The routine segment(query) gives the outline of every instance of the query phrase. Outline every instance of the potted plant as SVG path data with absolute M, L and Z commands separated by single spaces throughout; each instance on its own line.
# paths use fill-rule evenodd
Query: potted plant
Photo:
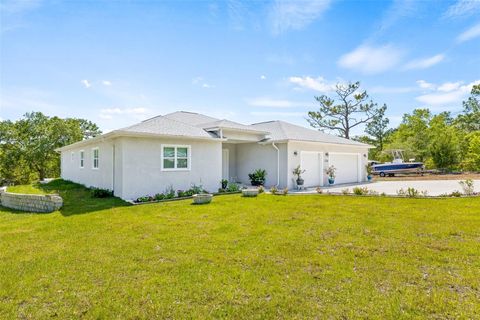
M 334 184 L 336 168 L 332 165 L 325 170 L 325 172 L 328 176 L 328 181 L 330 185 L 332 185 Z
M 226 179 L 222 179 L 221 181 L 221 185 L 222 189 L 225 189 L 223 190 L 227 189 L 228 184 L 228 180 Z
M 302 179 L 301 174 L 302 174 L 306 171 L 301 169 L 300 165 L 299 165 L 292 171 L 293 175 L 297 176 L 296 182 L 298 186 L 303 186 L 304 183 L 304 179 Z
M 369 163 L 366 165 L 367 179 L 370 182 L 372 179 L 373 168 L 371 163 Z
M 264 185 L 266 178 L 266 174 L 267 176 L 266 170 L 262 169 L 257 169 L 252 173 L 248 174 L 252 186 L 257 186 Z

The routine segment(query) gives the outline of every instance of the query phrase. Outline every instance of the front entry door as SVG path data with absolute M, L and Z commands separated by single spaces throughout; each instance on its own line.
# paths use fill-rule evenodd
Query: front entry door
M 227 149 L 222 149 L 222 179 L 230 180 L 229 179 L 229 150 Z

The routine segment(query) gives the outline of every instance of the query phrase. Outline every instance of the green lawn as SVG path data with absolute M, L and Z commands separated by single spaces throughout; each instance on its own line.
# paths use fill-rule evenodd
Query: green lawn
M 73 184 L 55 181 L 46 186 L 20 187 L 24 192 L 33 189 L 49 192 L 59 189 L 66 205 L 61 211 L 50 214 L 23 214 L 0 207 L 0 319 L 85 318 L 89 319 L 216 318 L 340 318 L 344 319 L 361 318 L 396 319 L 404 318 L 478 318 L 480 313 L 480 199 L 414 199 L 317 195 L 305 196 L 282 196 L 262 195 L 257 198 L 242 198 L 238 195 L 218 196 L 209 205 L 195 206 L 188 200 L 136 206 L 129 206 L 117 199 L 89 199 L 88 191 Z

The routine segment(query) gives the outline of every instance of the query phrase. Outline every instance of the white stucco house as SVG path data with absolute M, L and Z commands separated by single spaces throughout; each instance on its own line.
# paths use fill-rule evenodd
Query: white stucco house
M 249 184 L 248 174 L 258 168 L 267 170 L 266 187 L 273 186 L 295 188 L 295 180 L 292 170 L 299 165 L 306 171 L 302 176 L 307 187 L 322 186 L 328 184 L 324 169 L 331 165 L 337 167 L 335 184 L 362 182 L 366 180 L 365 168 L 367 161 L 369 145 L 331 135 L 282 121 L 271 121 L 246 125 L 227 120 L 222 120 L 196 113 L 180 111 L 146 120 L 137 124 L 63 147 L 57 150 L 61 153 L 61 178 L 89 186 L 113 190 L 116 196 L 128 200 L 165 191 L 167 187 L 184 190 L 190 188 L 191 184 L 201 185 L 207 190 L 214 192 L 219 188 L 221 179 Z

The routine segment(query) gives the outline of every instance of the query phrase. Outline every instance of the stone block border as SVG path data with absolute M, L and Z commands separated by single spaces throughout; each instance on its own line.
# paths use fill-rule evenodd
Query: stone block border
M 22 194 L 6 192 L 6 188 L 0 188 L 0 201 L 2 206 L 13 209 L 23 211 L 29 212 L 44 213 L 49 213 L 60 209 L 63 205 L 63 200 L 58 194 L 44 195 L 26 194 Z

